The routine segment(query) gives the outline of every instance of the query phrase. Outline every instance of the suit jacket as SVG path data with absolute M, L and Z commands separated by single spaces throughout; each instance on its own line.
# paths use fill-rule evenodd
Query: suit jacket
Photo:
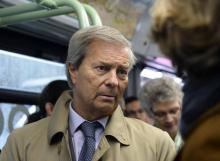
M 184 145 L 178 154 L 175 160 L 176 161 L 220 161 L 220 103 L 218 103 L 215 107 L 211 108 L 204 114 L 203 114 L 197 122 L 193 129 L 188 133 L 190 133 L 189 135 L 184 142 Z
M 141 121 L 124 117 L 120 107 L 118 107 L 110 118 L 104 131 L 104 134 L 96 151 L 93 158 L 93 161 L 171 161 L 175 154 L 175 146 L 172 140 L 167 133 L 160 130 Z M 55 106 L 52 116 L 31 124 L 27 125 L 22 128 L 14 130 L 9 137 L 5 146 L 0 156 L 0 161 L 71 161 L 71 155 L 69 147 L 68 134 L 68 121 L 69 103 L 71 100 L 71 95 L 67 92 L 61 95 Z M 75 156 L 73 156 L 73 160 L 75 160 Z

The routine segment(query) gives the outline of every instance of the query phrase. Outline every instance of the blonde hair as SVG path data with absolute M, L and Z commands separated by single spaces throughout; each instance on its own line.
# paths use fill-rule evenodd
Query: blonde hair
M 210 14 L 214 8 L 212 1 L 198 0 L 156 0 L 155 4 L 154 5 L 151 9 L 151 14 L 154 20 L 155 25 L 159 28 L 163 26 L 166 21 L 170 19 L 174 20 L 174 23 L 179 26 L 183 28 L 189 28 L 202 26 L 210 24 L 212 17 Z
M 209 70 L 214 69 L 219 66 L 220 60 L 220 55 L 219 57 L 220 49 L 220 23 L 219 19 L 220 13 L 220 0 L 157 0 L 150 11 L 153 19 L 152 28 L 152 37 L 159 46 L 164 54 L 170 58 L 171 58 L 174 64 L 187 71 L 188 73 L 196 75 L 201 75 L 205 70 Z

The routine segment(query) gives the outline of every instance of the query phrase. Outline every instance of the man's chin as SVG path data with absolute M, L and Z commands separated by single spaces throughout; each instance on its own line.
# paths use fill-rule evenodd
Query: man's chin
M 110 115 L 114 112 L 117 107 L 116 107 L 113 105 L 104 105 L 106 106 L 101 106 L 97 107 L 101 114 L 102 113 L 104 115 Z
M 177 133 L 177 131 L 173 130 L 171 131 L 167 131 L 171 137 L 175 138 L 175 137 Z

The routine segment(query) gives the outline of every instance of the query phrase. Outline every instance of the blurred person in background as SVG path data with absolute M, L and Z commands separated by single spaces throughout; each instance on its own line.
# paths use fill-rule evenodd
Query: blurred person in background
M 220 101 L 220 73 L 220 19 L 220 1 L 218 0 L 157 0 L 151 11 L 152 19 L 153 17 L 152 32 L 152 36 L 154 40 L 159 46 L 164 54 L 170 58 L 176 67 L 179 74 L 182 73 L 185 79 L 185 83 L 183 89 L 184 93 L 182 114 L 180 128 L 185 144 L 176 158 L 176 161 L 220 161 Z
M 165 77 L 154 79 L 148 80 L 142 87 L 139 94 L 142 106 L 149 112 L 147 113 L 152 113 L 153 119 L 154 117 L 154 125 L 159 128 L 169 133 L 169 134 L 174 141 L 178 149 L 181 145 L 182 142 L 179 133 L 178 135 L 180 117 L 181 115 L 182 100 L 183 94 L 181 88 L 179 84 L 175 82 L 173 78 L 167 77 L 163 76 Z
M 143 108 L 141 107 L 140 102 L 136 96 L 132 96 L 125 98 L 125 111 L 124 109 L 125 116 L 133 118 L 139 119 L 152 125 L 153 124 L 153 120 Z
M 41 93 L 40 97 L 40 101 L 39 106 L 40 111 L 32 114 L 28 116 L 28 119 L 27 124 L 30 123 L 34 122 L 51 115 L 55 104 L 61 94 L 66 90 L 70 90 L 69 86 L 68 85 L 67 81 L 63 80 L 54 80 L 45 86 Z

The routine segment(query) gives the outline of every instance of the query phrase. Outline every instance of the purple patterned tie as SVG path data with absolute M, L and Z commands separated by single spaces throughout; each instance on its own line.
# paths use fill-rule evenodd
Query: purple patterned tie
M 84 135 L 85 139 L 82 149 L 79 156 L 79 160 L 77 161 L 92 161 L 93 156 L 95 152 L 95 142 L 96 144 L 95 137 L 95 132 L 96 128 L 100 125 L 98 124 L 100 123 L 96 122 L 91 123 L 86 121 L 84 122 L 80 125 L 80 127 Z

